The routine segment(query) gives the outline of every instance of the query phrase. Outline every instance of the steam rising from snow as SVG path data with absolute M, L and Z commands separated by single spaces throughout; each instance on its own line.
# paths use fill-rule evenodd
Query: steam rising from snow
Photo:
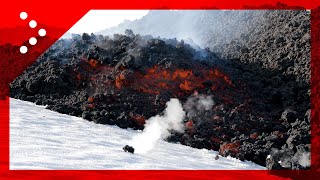
M 167 106 L 163 113 L 163 115 L 159 115 L 152 117 L 146 122 L 145 127 L 142 133 L 134 137 L 129 144 L 135 149 L 135 153 L 145 153 L 149 151 L 154 147 L 158 140 L 165 139 L 170 136 L 170 131 L 173 130 L 179 132 L 184 132 L 184 126 L 183 121 L 185 117 L 185 111 L 187 112 L 187 116 L 190 117 L 199 115 L 204 112 L 212 109 L 213 104 L 214 106 L 214 101 L 212 100 L 212 96 L 201 95 L 197 95 L 193 95 L 189 97 L 187 101 L 183 107 L 178 99 L 174 98 L 167 102 Z
M 158 140 L 167 138 L 170 134 L 170 130 L 174 130 L 182 133 L 184 129 L 183 120 L 185 116 L 185 113 L 179 100 L 172 97 L 168 103 L 167 101 L 167 106 L 163 113 L 163 115 L 159 115 L 152 117 L 146 122 L 145 127 L 142 133 L 134 137 L 129 145 L 133 146 L 135 149 L 135 153 L 145 153 L 152 149 L 155 145 Z

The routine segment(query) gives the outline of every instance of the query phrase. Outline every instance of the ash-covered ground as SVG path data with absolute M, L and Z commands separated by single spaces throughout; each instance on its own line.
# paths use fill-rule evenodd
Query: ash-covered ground
M 251 12 L 255 23 L 247 24 L 232 41 L 224 41 L 213 30 L 208 39 L 209 48 L 201 49 L 175 39 L 163 39 L 135 34 L 130 30 L 126 30 L 124 35 L 116 34 L 111 37 L 91 34 L 76 35 L 71 39 L 60 39 L 29 68 L 11 84 L 11 97 L 46 105 L 48 109 L 62 113 L 80 117 L 96 123 L 114 125 L 124 128 L 143 129 L 147 119 L 162 113 L 166 107 L 166 103 L 172 98 L 178 98 L 186 114 L 184 121 L 184 132 L 172 131 L 167 140 L 198 148 L 218 150 L 221 155 L 237 157 L 242 160 L 246 159 L 271 169 L 307 169 L 310 165 L 310 24 L 308 11 L 267 11 L 263 14 L 254 15 L 255 11 Z M 244 15 L 240 13 L 225 12 L 227 16 L 241 19 Z M 227 18 L 223 22 L 228 24 Z

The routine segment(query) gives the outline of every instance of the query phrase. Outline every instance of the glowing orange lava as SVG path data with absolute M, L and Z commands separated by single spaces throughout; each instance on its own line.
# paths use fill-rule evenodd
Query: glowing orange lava
M 193 91 L 197 89 L 205 88 L 205 82 L 209 83 L 210 88 L 214 90 L 219 86 L 232 85 L 231 81 L 226 75 L 219 71 L 215 69 L 210 69 L 202 68 L 197 71 L 197 76 L 192 70 L 186 69 L 178 69 L 172 70 L 168 69 L 164 69 L 155 65 L 154 67 L 147 69 L 147 73 L 144 75 L 138 72 L 136 72 L 127 76 L 132 76 L 130 80 L 120 73 L 116 78 L 115 85 L 118 89 L 122 88 L 125 84 L 130 87 L 138 91 L 153 94 L 158 94 L 162 91 L 171 90 L 174 92 L 183 91 Z

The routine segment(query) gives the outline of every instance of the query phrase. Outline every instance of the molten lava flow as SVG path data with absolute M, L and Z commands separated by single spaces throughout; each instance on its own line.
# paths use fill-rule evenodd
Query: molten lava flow
M 180 69 L 176 70 L 173 74 L 173 79 L 176 79 L 178 77 L 183 78 L 187 78 L 192 75 L 193 75 L 191 70 L 178 70 Z
M 94 59 L 91 59 L 87 62 L 89 63 L 91 67 L 96 68 L 98 65 L 98 61 Z
M 88 104 L 87 103 L 86 108 L 91 109 L 91 110 L 95 108 L 95 105 L 93 104 Z
M 188 129 L 192 129 L 194 126 L 194 124 L 192 120 L 190 120 L 186 122 L 185 125 Z
M 76 77 L 76 78 L 79 82 L 81 79 L 81 74 L 77 74 Z
M 230 153 L 237 154 L 239 152 L 239 148 L 240 144 L 239 141 L 237 141 L 233 143 L 226 143 L 220 146 L 219 152 L 221 155 L 225 155 L 226 153 Z
M 212 70 L 205 67 L 200 67 L 195 69 L 197 73 L 192 70 L 186 69 L 180 69 L 176 68 L 164 69 L 158 66 L 154 66 L 154 67 L 147 69 L 146 74 L 142 74 L 138 72 L 128 75 L 132 80 L 128 80 L 124 75 L 120 74 L 116 77 L 115 85 L 119 90 L 126 82 L 128 87 L 141 92 L 152 94 L 159 94 L 160 92 L 169 90 L 177 94 L 178 94 L 182 91 L 186 91 L 191 92 L 197 89 L 202 89 L 208 86 L 214 90 L 219 86 L 222 90 L 226 86 L 232 85 L 231 80 L 224 74 L 216 69 Z
M 93 103 L 94 102 L 94 98 L 93 97 L 89 97 L 88 100 L 89 103 Z
M 224 80 L 227 84 L 232 85 L 233 85 L 230 79 L 224 74 L 216 69 L 212 70 L 210 70 L 210 75 L 215 75 L 213 76 L 218 77 Z
M 217 69 L 213 69 L 203 65 L 197 64 L 193 64 L 192 69 L 185 69 L 179 68 L 175 65 L 171 65 L 170 68 L 166 68 L 156 65 L 146 69 L 143 74 L 141 71 L 129 69 L 123 66 L 112 66 L 99 64 L 99 61 L 92 59 L 89 60 L 83 59 L 80 64 L 80 70 L 75 72 L 75 79 L 79 81 L 89 81 L 92 85 L 92 87 L 99 88 L 103 91 L 113 88 L 120 90 L 124 87 L 136 91 L 155 95 L 164 92 L 173 93 L 175 96 L 180 97 L 193 94 L 193 91 L 210 89 L 214 92 L 220 93 L 223 100 L 227 103 L 232 103 L 232 99 L 224 93 L 227 87 L 234 86 L 229 77 Z
M 123 85 L 124 83 L 125 85 L 125 78 L 124 74 L 120 74 L 117 78 L 116 76 L 115 85 L 119 90 Z
M 190 81 L 186 81 L 186 79 L 184 82 L 179 85 L 180 89 L 186 91 L 190 91 L 194 89 L 191 87 L 191 85 L 192 83 Z
M 135 114 L 134 115 L 131 111 L 129 115 L 138 125 L 139 126 L 143 126 L 145 123 L 146 118 L 144 116 Z

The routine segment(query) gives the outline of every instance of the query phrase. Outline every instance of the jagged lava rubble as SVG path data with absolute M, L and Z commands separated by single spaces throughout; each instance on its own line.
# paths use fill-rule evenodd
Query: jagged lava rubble
M 11 97 L 34 102 L 38 104 L 47 105 L 47 108 L 61 113 L 82 117 L 87 120 L 103 124 L 116 125 L 122 128 L 143 129 L 146 120 L 164 111 L 166 102 L 171 98 L 178 98 L 182 103 L 186 112 L 184 133 L 173 132 L 167 140 L 198 148 L 218 150 L 223 157 L 229 155 L 244 160 L 249 160 L 272 169 L 302 169 L 309 168 L 310 162 L 310 53 L 310 34 L 308 14 L 304 11 L 271 12 L 262 17 L 270 21 L 255 31 L 253 27 L 228 44 L 216 45 L 204 50 L 192 47 L 186 43 L 172 39 L 161 39 L 135 34 L 130 30 L 126 30 L 125 35 L 116 34 L 112 37 L 90 34 L 77 35 L 70 39 L 61 39 L 42 55 L 39 59 L 11 84 Z M 192 105 L 209 98 L 211 103 L 210 108 L 199 108 Z M 213 34 L 211 40 L 215 40 Z

